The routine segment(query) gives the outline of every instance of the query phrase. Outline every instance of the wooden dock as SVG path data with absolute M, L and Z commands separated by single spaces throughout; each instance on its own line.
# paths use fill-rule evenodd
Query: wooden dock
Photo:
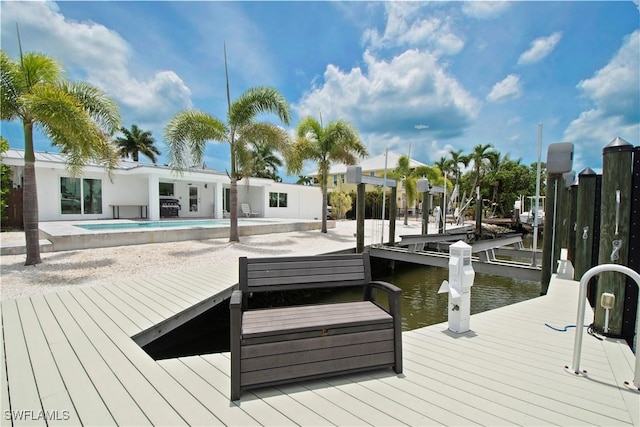
M 553 279 L 548 296 L 471 316 L 471 332 L 459 335 L 448 332 L 444 323 L 404 333 L 404 373 L 396 376 L 391 369 L 255 390 L 244 394 L 239 402 L 230 402 L 229 353 L 223 353 L 154 361 L 131 338 L 205 300 L 224 297 L 237 281 L 237 264 L 182 271 L 161 277 L 125 280 L 114 286 L 103 286 L 2 301 L 0 340 L 2 425 L 396 425 L 640 425 L 640 394 L 625 387 L 623 381 L 633 379 L 634 356 L 624 343 L 609 339 L 600 341 L 585 335 L 581 367 L 589 372 L 587 379 L 569 374 L 562 367 L 571 362 L 575 328 L 561 333 L 544 326 L 544 322 L 559 327 L 575 323 L 578 282 Z M 593 315 L 588 309 L 586 324 Z

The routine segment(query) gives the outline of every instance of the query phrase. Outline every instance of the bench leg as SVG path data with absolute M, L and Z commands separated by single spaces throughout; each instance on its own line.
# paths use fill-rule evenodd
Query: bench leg
M 230 340 L 231 362 L 231 401 L 239 400 L 241 391 L 240 388 L 241 384 L 240 380 L 241 370 L 240 346 L 242 323 L 242 315 L 240 307 L 237 300 L 241 300 L 241 293 L 239 297 L 235 291 L 230 306 Z

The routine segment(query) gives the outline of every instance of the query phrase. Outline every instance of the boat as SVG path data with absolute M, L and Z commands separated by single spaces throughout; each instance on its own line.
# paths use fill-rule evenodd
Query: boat
M 536 196 L 526 196 L 528 197 L 521 196 L 520 199 L 515 202 L 514 206 L 514 210 L 519 213 L 519 222 L 524 225 L 528 225 L 532 226 L 535 225 L 536 214 L 538 217 L 538 226 L 543 226 L 545 217 L 545 196 L 539 196 L 539 202 L 536 210 L 535 205 Z M 528 199 L 528 210 L 525 204 L 525 199 Z

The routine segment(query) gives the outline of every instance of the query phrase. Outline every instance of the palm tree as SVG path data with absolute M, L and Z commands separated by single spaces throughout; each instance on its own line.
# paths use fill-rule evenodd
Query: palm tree
M 165 130 L 165 140 L 169 149 L 167 157 L 172 167 L 177 171 L 181 171 L 193 164 L 201 163 L 207 141 L 228 142 L 230 149 L 230 171 L 226 171 L 230 178 L 230 242 L 239 242 L 237 219 L 238 220 L 237 182 L 252 173 L 251 151 L 248 144 L 257 143 L 268 145 L 276 150 L 284 151 L 288 149 L 289 137 L 284 129 L 271 123 L 256 122 L 256 116 L 262 113 L 275 113 L 283 123 L 289 125 L 290 113 L 289 105 L 281 93 L 275 89 L 261 86 L 250 88 L 232 103 L 229 92 L 228 74 L 226 74 L 227 86 L 227 123 L 223 122 L 217 118 L 199 110 L 190 110 L 179 112 L 170 120 Z M 226 48 L 225 50 L 225 73 L 226 71 Z
M 283 162 L 274 152 L 273 147 L 263 143 L 253 143 L 251 160 L 252 162 L 252 172 L 251 176 L 262 178 L 267 178 L 272 179 L 277 182 L 281 182 L 281 178 L 277 175 L 278 168 L 283 166 Z
M 451 171 L 455 178 L 455 188 L 458 188 L 458 196 L 460 191 L 459 184 L 459 180 L 461 176 L 462 171 L 460 165 L 467 167 L 469 164 L 470 160 L 468 156 L 462 155 L 463 149 L 457 150 L 450 150 L 451 160 Z
M 291 174 L 296 174 L 300 172 L 304 161 L 309 160 L 317 162 L 322 194 L 322 232 L 327 234 L 327 196 L 328 174 L 331 163 L 337 162 L 349 165 L 355 164 L 358 158 L 367 155 L 367 149 L 361 141 L 357 132 L 349 123 L 343 120 L 332 121 L 325 127 L 313 117 L 307 116 L 301 120 L 296 129 L 297 138 L 287 157 L 287 171 Z
M 447 178 L 450 171 L 452 170 L 453 166 L 452 160 L 442 156 L 439 160 L 434 163 L 434 164 L 440 171 L 443 177 L 443 184 L 444 192 L 442 196 L 444 199 L 447 192 Z M 446 222 L 447 207 L 445 204 L 441 213 L 443 219 L 443 223 Z M 444 204 L 447 200 L 443 200 Z
M 408 225 L 408 210 L 409 202 L 415 200 L 416 196 L 416 186 L 417 188 L 416 178 L 412 174 L 412 170 L 410 166 L 410 159 L 406 156 L 402 155 L 398 160 L 397 166 L 391 174 L 396 179 L 402 181 L 405 195 L 404 216 L 404 225 Z
M 473 162 L 475 173 L 474 189 L 478 188 L 481 184 L 482 175 L 488 166 L 492 158 L 494 158 L 498 153 L 491 149 L 493 148 L 492 144 L 478 144 L 473 148 L 472 152 L 468 157 L 471 162 Z M 481 234 L 482 203 L 481 200 L 482 196 L 480 196 L 480 200 L 476 208 L 476 233 L 479 237 Z
M 25 160 L 23 180 L 23 216 L 26 241 L 26 265 L 41 264 L 38 230 L 38 208 L 33 137 L 33 126 L 38 126 L 57 148 L 67 156 L 67 166 L 71 175 L 78 176 L 88 162 L 99 162 L 111 171 L 117 163 L 118 157 L 110 138 L 120 127 L 120 116 L 118 107 L 104 92 L 92 85 L 82 82 L 71 82 L 62 78 L 63 68 L 56 60 L 44 54 L 29 52 L 14 61 L 2 50 L 0 64 L 1 75 L 0 82 L 0 120 L 19 120 L 23 123 L 25 148 Z
M 300 176 L 299 174 L 298 179 L 296 182 L 297 185 L 301 185 L 308 186 L 313 185 L 314 181 L 313 177 L 301 175 Z
M 130 131 L 123 127 L 119 130 L 125 137 L 119 137 L 115 140 L 120 149 L 120 154 L 122 158 L 126 158 L 130 155 L 135 163 L 139 161 L 139 152 L 147 157 L 156 165 L 157 161 L 156 155 L 160 155 L 161 153 L 158 148 L 154 146 L 155 141 L 150 131 L 142 131 L 137 125 L 133 124 Z

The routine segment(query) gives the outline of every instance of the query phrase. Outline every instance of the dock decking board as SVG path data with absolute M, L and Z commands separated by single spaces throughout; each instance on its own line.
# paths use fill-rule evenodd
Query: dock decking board
M 16 300 L 23 329 L 31 332 L 24 335 L 29 353 L 38 357 L 29 357 L 41 400 L 42 408 L 45 412 L 53 415 L 46 421 L 50 425 L 57 425 L 67 423 L 79 423 L 79 419 L 68 394 L 64 383 L 49 349 L 49 346 L 43 333 L 31 301 L 27 299 Z M 63 413 L 59 408 L 65 408 Z
M 60 294 L 46 294 L 45 298 L 62 330 L 68 342 L 72 348 L 82 366 L 82 370 L 88 375 L 98 392 L 106 407 L 118 424 L 152 425 L 151 423 L 130 393 L 121 382 L 114 370 L 120 366 L 111 367 L 92 343 L 98 339 L 94 336 L 89 339 L 73 317 L 65 308 L 60 298 Z
M 89 425 L 116 425 L 116 422 L 101 397 L 93 382 L 84 369 L 71 344 L 66 338 L 43 295 L 30 298 L 49 346 L 52 355 L 67 389 L 70 398 L 82 424 Z M 61 410 L 66 410 L 69 408 L 57 408 Z
M 82 301 L 82 306 L 91 310 L 104 337 L 108 337 L 112 343 L 111 347 L 113 351 L 109 353 L 118 357 L 123 356 L 128 360 L 122 360 L 122 364 L 130 364 L 137 370 L 141 376 L 164 400 L 164 405 L 176 414 L 188 424 L 217 425 L 221 424 L 218 419 L 196 400 L 190 398 L 189 392 L 169 375 L 122 331 L 109 317 L 100 312 L 96 306 L 92 307 L 90 301 Z M 170 422 L 170 418 L 164 418 L 160 424 L 176 424 Z
M 153 328 L 157 324 L 184 317 L 192 305 L 222 301 L 237 281 L 237 266 L 221 265 L 170 273 L 159 277 L 136 278 L 114 284 L 1 302 L 1 407 L 14 410 L 70 410 L 68 424 L 112 424 L 301 425 L 440 425 L 444 424 L 521 425 L 562 424 L 639 425 L 639 394 L 626 389 L 621 382 L 633 378 L 634 355 L 627 348 L 612 341 L 599 342 L 585 334 L 581 367 L 589 371 L 590 378 L 581 378 L 565 373 L 562 366 L 571 362 L 575 328 L 563 333 L 550 330 L 544 323 L 560 327 L 575 323 L 576 283 L 555 279 L 548 296 L 471 316 L 472 333 L 457 335 L 446 331 L 446 323 L 404 333 L 404 375 L 398 376 L 387 369 L 248 391 L 237 404 L 230 402 L 229 353 L 186 357 L 154 362 L 130 337 Z M 593 314 L 587 309 L 586 323 Z

